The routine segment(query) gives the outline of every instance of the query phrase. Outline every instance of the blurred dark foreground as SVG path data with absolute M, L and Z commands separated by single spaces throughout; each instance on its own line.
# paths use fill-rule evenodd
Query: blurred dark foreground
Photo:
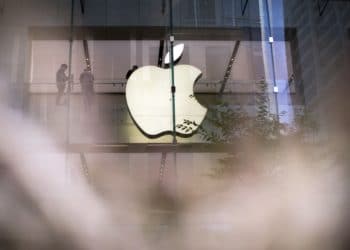
M 114 170 L 96 167 L 93 173 L 93 182 L 88 183 L 82 171 L 73 177 L 67 173 L 73 168 L 80 169 L 71 162 L 68 168 L 65 152 L 55 146 L 50 137 L 30 122 L 9 111 L 2 111 L 0 138 L 0 186 L 0 249 L 32 250 L 45 249 L 208 249 L 244 249 L 343 250 L 350 249 L 348 235 L 349 229 L 349 131 L 349 118 L 344 91 L 339 90 L 330 101 L 329 109 L 326 113 L 332 121 L 326 141 L 311 146 L 287 140 L 278 145 L 277 157 L 268 157 L 265 149 L 250 140 L 242 144 L 245 154 L 238 167 L 221 178 L 212 178 L 209 174 L 182 181 L 181 185 L 169 186 L 165 183 L 160 184 L 156 181 L 144 182 Z

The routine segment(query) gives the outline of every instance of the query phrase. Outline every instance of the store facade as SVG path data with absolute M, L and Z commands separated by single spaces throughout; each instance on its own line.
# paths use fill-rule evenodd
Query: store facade
M 35 0 L 0 0 L 0 94 L 2 106 L 36 124 L 60 150 L 60 156 L 64 161 L 65 176 L 73 182 L 82 175 L 92 183 L 101 176 L 105 168 L 111 179 L 126 176 L 142 186 L 164 185 L 170 193 L 185 197 L 188 190 L 182 187 L 192 186 L 189 191 L 203 195 L 209 186 L 221 187 L 218 183 L 212 184 L 212 177 L 223 177 L 227 165 L 239 164 L 238 175 L 251 176 L 258 172 L 264 176 L 280 171 L 289 155 L 284 145 L 293 141 L 317 149 L 323 145 L 345 149 L 347 144 L 347 96 L 350 61 L 350 5 L 348 1 L 218 0 L 154 0 L 150 1 L 132 0 L 127 1 L 119 0 Z M 87 70 L 93 74 L 93 94 L 88 96 L 81 76 Z M 60 97 L 57 74 L 62 64 L 67 65 L 64 92 Z M 271 167 L 259 170 L 261 154 Z M 183 45 L 183 50 L 177 55 L 171 53 L 177 45 Z M 242 171 L 241 161 L 248 165 Z M 131 84 L 137 84 L 128 94 Z M 168 53 L 169 63 L 164 59 Z M 230 168 L 229 175 L 236 172 Z M 137 69 L 131 72 L 135 64 Z

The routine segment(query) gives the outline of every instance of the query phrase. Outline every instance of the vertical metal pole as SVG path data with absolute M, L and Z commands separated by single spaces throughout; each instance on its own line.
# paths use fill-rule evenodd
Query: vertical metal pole
M 246 0 L 243 6 L 243 0 L 241 0 L 241 12 L 242 16 L 244 16 L 248 3 L 249 0 Z
M 81 12 L 83 14 L 85 14 L 85 0 L 80 0 Z
M 66 166 L 66 173 L 67 177 L 69 176 L 68 161 L 69 148 L 70 138 L 70 96 L 72 87 L 72 83 L 73 79 L 71 79 L 72 71 L 72 51 L 73 47 L 74 21 L 74 12 L 75 0 L 71 0 L 71 10 L 70 25 L 69 52 L 68 73 L 68 77 L 69 77 L 67 89 L 67 99 L 66 126 L 66 162 L 65 160 Z
M 221 87 L 219 92 L 219 96 L 221 99 L 224 93 L 227 82 L 229 77 L 230 77 L 232 70 L 233 64 L 235 61 L 238 51 L 240 44 L 241 41 L 239 40 L 237 40 L 234 47 L 233 51 L 231 55 L 230 60 L 226 69 L 223 81 L 222 80 Z
M 269 40 L 271 58 L 272 68 L 273 83 L 274 87 L 278 87 L 276 77 L 275 66 L 274 53 L 273 46 L 273 42 L 270 42 Z M 265 0 L 266 6 L 267 20 L 268 24 L 269 38 L 272 37 L 273 37 L 271 23 L 270 16 L 269 5 L 268 0 Z M 277 121 L 279 122 L 280 119 L 279 114 L 278 94 L 278 92 L 273 91 L 274 93 L 275 104 L 276 114 Z
M 71 0 L 71 9 L 70 28 L 70 32 L 69 49 L 69 53 L 68 72 L 69 78 L 68 84 L 68 88 L 67 92 L 68 102 L 67 104 L 69 104 L 70 99 L 70 95 L 72 86 L 72 80 L 74 80 L 70 78 L 72 73 L 72 53 L 73 43 L 74 25 L 74 10 L 75 0 Z M 69 105 L 67 105 L 67 106 L 69 110 Z
M 170 60 L 171 78 L 172 84 L 171 88 L 172 98 L 172 107 L 173 135 L 173 145 L 177 144 L 176 131 L 176 108 L 175 98 L 176 88 L 175 84 L 174 67 L 174 59 L 173 50 L 174 44 L 173 23 L 173 4 L 172 0 L 169 0 L 169 7 L 170 13 L 169 11 L 170 21 Z M 173 154 L 173 160 L 175 176 L 175 186 L 174 191 L 176 194 L 177 178 L 177 156 L 176 147 Z
M 173 24 L 173 7 L 172 0 L 169 0 L 170 26 L 170 63 L 171 77 L 171 81 L 172 87 L 171 85 L 172 101 L 172 108 L 173 136 L 173 143 L 175 144 L 177 143 L 176 134 L 176 118 L 175 99 L 175 95 L 176 89 L 175 85 L 174 66 L 173 50 L 174 44 Z
M 162 0 L 161 11 L 162 15 L 164 15 L 166 10 L 166 4 L 165 0 Z
M 194 13 L 195 23 L 195 27 L 198 27 L 198 15 L 197 8 L 198 4 L 197 6 L 197 0 L 193 0 L 194 4 Z
M 317 3 L 319 12 L 319 16 L 321 17 L 326 9 L 327 6 L 329 2 L 329 0 L 326 0 L 326 3 L 321 7 L 320 1 L 318 0 Z

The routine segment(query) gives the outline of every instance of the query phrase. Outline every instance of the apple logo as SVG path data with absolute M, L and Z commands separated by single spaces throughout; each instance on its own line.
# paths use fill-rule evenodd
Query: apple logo
M 140 130 L 147 135 L 153 137 L 159 136 L 168 132 L 172 132 L 173 125 L 171 82 L 171 70 L 153 66 L 144 66 L 133 72 L 127 82 L 126 89 L 126 98 L 129 111 L 133 119 Z M 174 68 L 174 74 L 176 90 L 175 94 L 176 126 L 176 130 L 177 134 L 187 136 L 192 135 L 202 122 L 208 110 L 200 104 L 194 96 L 193 87 L 195 83 L 201 76 L 201 71 L 196 67 L 189 65 L 176 65 Z M 181 56 L 182 52 L 177 52 L 183 48 L 183 45 L 174 47 L 174 62 Z M 182 129 L 183 124 L 191 120 L 191 125 L 190 129 Z M 165 62 L 168 63 L 166 55 Z

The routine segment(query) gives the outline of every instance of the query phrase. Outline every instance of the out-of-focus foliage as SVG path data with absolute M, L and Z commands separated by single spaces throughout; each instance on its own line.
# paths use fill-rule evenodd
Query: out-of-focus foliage
M 205 142 L 220 144 L 226 144 L 232 148 L 231 152 L 225 157 L 219 160 L 221 164 L 213 169 L 211 176 L 216 177 L 221 176 L 228 171 L 236 170 L 242 167 L 249 167 L 249 163 L 248 158 L 251 158 L 252 154 L 259 154 L 259 157 L 267 158 L 271 158 L 273 154 L 272 152 L 276 153 L 277 146 L 285 141 L 292 141 L 297 143 L 306 144 L 312 142 L 309 138 L 313 138 L 318 130 L 318 126 L 313 117 L 312 113 L 305 109 L 296 112 L 294 121 L 290 124 L 286 124 L 282 123 L 280 118 L 286 114 L 282 112 L 278 116 L 272 113 L 269 106 L 270 102 L 267 90 L 267 84 L 265 80 L 261 80 L 257 84 L 258 91 L 255 97 L 256 111 L 254 115 L 250 115 L 245 111 L 243 107 L 231 105 L 218 98 L 216 103 L 208 108 L 208 113 L 206 118 L 201 126 L 192 121 L 186 120 L 178 127 L 186 131 L 198 128 L 197 132 Z M 253 146 L 256 150 L 251 150 Z M 243 147 L 244 144 L 249 146 Z
M 313 118 L 311 113 L 307 110 L 298 111 L 295 115 L 295 121 L 291 124 L 285 124 L 281 122 L 279 118 L 286 114 L 282 112 L 278 115 L 271 113 L 269 106 L 270 101 L 267 91 L 267 83 L 263 80 L 257 83 L 258 91 L 255 98 L 256 108 L 256 115 L 250 115 L 240 106 L 233 106 L 219 99 L 215 104 L 208 107 L 208 113 L 206 118 L 201 126 L 192 121 L 186 120 L 181 124 L 176 126 L 185 131 L 193 131 L 198 127 L 198 132 L 205 142 L 234 144 L 237 140 L 249 137 L 253 137 L 260 142 L 272 142 L 285 137 L 296 137 L 304 139 L 311 134 L 317 132 L 318 128 L 317 124 Z

